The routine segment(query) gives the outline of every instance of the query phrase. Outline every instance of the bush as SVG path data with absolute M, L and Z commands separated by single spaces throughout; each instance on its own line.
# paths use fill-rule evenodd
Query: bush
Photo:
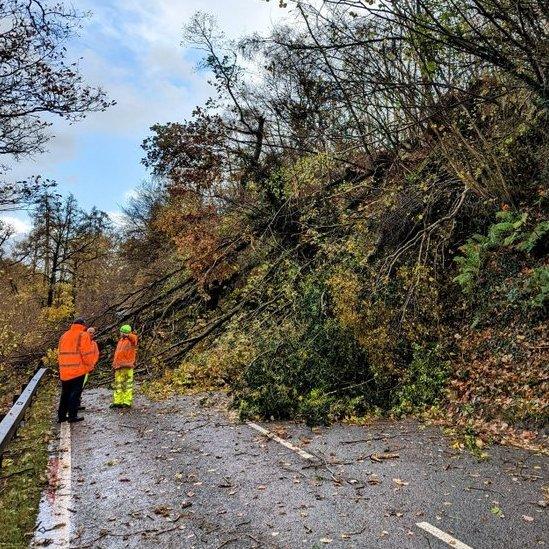
M 529 299 L 529 305 L 535 308 L 542 308 L 546 307 L 549 301 L 549 267 L 544 266 L 533 269 L 533 270 L 527 284 L 527 289 L 532 297 Z
M 318 389 L 314 389 L 309 392 L 309 394 L 301 400 L 299 410 L 300 414 L 309 426 L 318 425 L 328 423 L 330 417 L 331 405 L 333 402 L 334 398 L 327 395 L 322 391 Z
M 521 214 L 517 212 L 501 211 L 495 214 L 499 222 L 491 225 L 486 236 L 477 234 L 473 235 L 460 249 L 463 254 L 453 259 L 459 265 L 459 273 L 454 279 L 461 287 L 465 294 L 471 294 L 474 288 L 484 262 L 488 251 L 499 246 L 508 246 L 515 242 L 521 234 L 520 230 L 527 219 L 527 214 Z
M 414 345 L 412 361 L 405 375 L 401 389 L 396 392 L 393 411 L 398 415 L 422 411 L 429 407 L 437 404 L 441 399 L 442 393 L 449 376 L 448 366 L 440 359 L 440 346 L 428 347 L 423 347 L 419 345 Z
M 332 404 L 340 397 L 351 398 L 367 394 L 371 389 L 366 382 L 372 377 L 365 352 L 356 340 L 351 331 L 323 313 L 326 291 L 323 281 L 310 274 L 296 284 L 294 311 L 294 317 L 281 323 L 264 323 L 254 339 L 256 358 L 249 363 L 242 375 L 240 382 L 235 389 L 235 404 L 243 417 L 254 415 L 279 419 L 294 417 L 305 418 L 310 424 L 325 423 L 335 418 Z M 337 410 L 339 416 L 347 414 L 344 409 Z M 356 385 L 360 386 L 354 390 L 347 389 Z
M 465 244 L 460 247 L 462 254 L 454 258 L 459 267 L 458 275 L 454 279 L 461 287 L 465 294 L 470 295 L 475 287 L 478 278 L 488 256 L 488 252 L 499 248 L 510 247 L 520 252 L 531 254 L 546 240 L 549 232 L 549 221 L 542 221 L 526 232 L 525 227 L 528 217 L 528 213 L 501 211 L 496 214 L 498 222 L 490 226 L 486 236 L 477 234 L 473 235 Z M 543 280 L 535 280 L 543 286 Z M 539 276 L 543 277 L 543 273 L 538 273 Z M 535 303 L 540 301 L 536 298 Z M 542 294 L 540 299 L 544 299 Z
M 278 420 L 289 419 L 297 415 L 298 407 L 298 395 L 295 389 L 281 383 L 271 383 L 247 393 L 245 397 L 237 400 L 239 413 L 241 419 L 248 419 L 256 417 L 265 417 L 274 420 Z

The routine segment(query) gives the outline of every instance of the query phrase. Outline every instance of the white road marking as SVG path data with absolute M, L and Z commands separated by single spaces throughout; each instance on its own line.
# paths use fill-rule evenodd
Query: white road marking
M 308 460 L 312 460 L 316 458 L 307 452 L 276 435 L 270 431 L 255 423 L 251 422 L 247 422 L 248 426 L 258 431 L 270 439 L 275 441 L 296 453 L 301 457 Z
M 426 531 L 444 542 L 450 546 L 456 549 L 473 549 L 469 546 L 450 535 L 427 522 L 420 522 L 415 525 Z
M 69 548 L 71 535 L 71 510 L 72 498 L 71 481 L 72 473 L 70 427 L 69 422 L 63 422 L 60 428 L 59 444 L 57 455 L 50 458 L 50 486 L 45 491 L 41 499 L 37 522 L 37 527 L 32 546 L 54 546 L 60 548 Z

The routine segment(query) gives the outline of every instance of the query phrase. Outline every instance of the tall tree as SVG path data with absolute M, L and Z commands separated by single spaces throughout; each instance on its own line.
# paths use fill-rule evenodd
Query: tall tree
M 45 305 L 49 307 L 53 304 L 58 284 L 67 283 L 71 285 L 73 293 L 75 293 L 77 277 L 82 266 L 98 259 L 107 253 L 108 247 L 105 242 L 110 223 L 107 214 L 94 208 L 88 213 L 79 208 L 76 199 L 71 195 L 63 201 L 59 195 L 46 191 L 38 198 L 33 214 L 33 227 L 27 238 L 18 244 L 17 254 L 20 259 L 31 263 L 34 273 L 41 273 L 46 286 Z
M 74 121 L 81 119 L 87 112 L 104 110 L 111 104 L 101 89 L 84 85 L 76 63 L 68 62 L 66 44 L 82 22 L 83 15 L 61 3 L 37 0 L 0 0 L 0 177 L 8 170 L 1 158 L 34 155 L 43 152 L 48 139 L 47 128 L 52 124 L 47 115 L 56 115 L 67 120 Z M 10 184 L 0 181 L 0 207 L 11 207 L 34 194 L 43 185 L 40 180 Z

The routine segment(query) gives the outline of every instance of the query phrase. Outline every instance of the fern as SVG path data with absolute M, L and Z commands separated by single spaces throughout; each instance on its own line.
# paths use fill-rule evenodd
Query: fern
M 501 211 L 496 214 L 496 218 L 501 220 L 500 222 L 493 225 L 489 228 L 488 233 L 487 248 L 497 247 L 501 245 L 508 246 L 515 242 L 519 238 L 520 234 L 519 230 L 526 222 L 528 214 L 523 212 L 523 214 L 506 211 Z
M 460 285 L 464 293 L 469 294 L 472 292 L 475 282 L 478 277 L 483 262 L 482 251 L 483 244 L 474 241 L 470 238 L 467 243 L 460 247 L 461 255 L 453 259 L 459 266 L 459 274 L 453 280 Z M 486 238 L 479 235 L 475 235 L 475 237 Z
M 549 232 L 549 221 L 543 221 L 536 226 L 532 232 L 528 234 L 526 238 L 517 245 L 517 249 L 524 252 L 529 253 L 533 250 L 540 240 L 541 241 Z
M 528 253 L 532 251 L 536 245 L 549 231 L 549 221 L 540 222 L 532 232 L 524 233 L 523 229 L 528 217 L 528 213 L 501 211 L 496 214 L 497 222 L 490 226 L 486 236 L 476 234 L 469 238 L 465 244 L 459 248 L 461 255 L 454 258 L 459 267 L 458 275 L 453 280 L 460 285 L 464 294 L 470 294 L 473 290 L 488 251 L 497 248 L 511 246 L 517 242 L 515 249 Z

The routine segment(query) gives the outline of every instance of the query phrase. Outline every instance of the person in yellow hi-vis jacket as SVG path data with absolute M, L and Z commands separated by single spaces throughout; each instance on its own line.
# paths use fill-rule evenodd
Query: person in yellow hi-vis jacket
M 136 334 L 132 332 L 131 326 L 126 324 L 120 327 L 120 337 L 115 352 L 113 361 L 114 377 L 114 387 L 113 402 L 110 408 L 121 407 L 131 407 L 133 399 L 133 370 L 136 362 L 138 338 Z

